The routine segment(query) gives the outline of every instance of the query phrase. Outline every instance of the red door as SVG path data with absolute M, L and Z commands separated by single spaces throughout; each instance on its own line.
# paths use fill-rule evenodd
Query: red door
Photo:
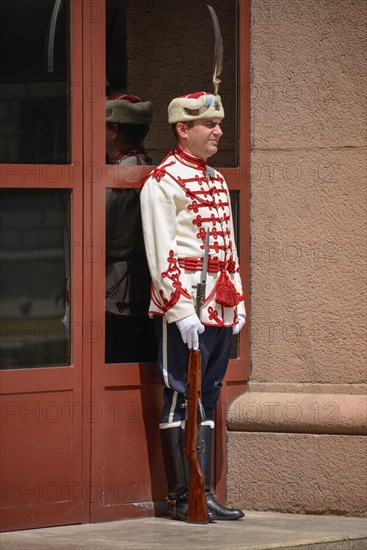
M 82 215 L 83 208 L 82 133 L 82 42 L 82 11 L 80 2 L 72 2 L 4 0 L 1 4 L 1 27 L 2 75 L 0 87 L 1 137 L 0 165 L 1 175 L 0 203 L 1 255 L 0 295 L 1 471 L 1 529 L 14 529 L 80 522 L 88 518 L 82 504 L 88 497 L 88 477 L 83 476 L 83 438 L 83 416 L 89 413 L 83 401 L 83 339 L 88 332 L 88 327 L 83 327 L 82 304 L 82 272 L 83 250 Z M 65 315 L 69 306 L 69 329 Z

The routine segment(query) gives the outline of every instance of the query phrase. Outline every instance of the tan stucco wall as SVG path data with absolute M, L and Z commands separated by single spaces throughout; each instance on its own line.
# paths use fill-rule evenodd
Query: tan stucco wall
M 366 450 L 365 437 L 353 437 L 333 435 L 301 434 L 280 433 L 275 436 L 268 433 L 258 433 L 244 434 L 237 432 L 231 432 L 228 446 L 231 471 L 228 481 L 228 491 L 231 503 L 239 505 L 245 509 L 256 509 L 298 513 L 364 515 L 366 511 L 366 494 L 363 489 L 367 483 L 367 471 L 365 462 L 362 458 Z M 236 458 L 246 448 L 246 469 L 248 473 L 244 476 L 242 465 Z
M 294 0 L 275 2 L 253 0 L 252 5 L 252 168 L 252 265 L 253 381 L 366 384 L 366 116 L 364 99 L 366 90 L 366 0 L 335 0 L 327 2 Z
M 355 437 L 350 434 L 366 434 L 367 416 L 366 402 L 362 395 L 366 389 L 366 118 L 365 105 L 366 83 L 366 0 L 278 0 L 252 0 L 251 41 L 251 163 L 252 369 L 249 392 L 234 402 L 228 415 L 229 435 L 229 501 L 248 508 L 359 514 L 366 512 L 367 481 L 361 474 L 367 467 L 366 435 Z M 283 487 L 298 482 L 297 497 L 292 506 L 278 490 L 264 497 L 261 492 L 250 492 L 247 487 L 259 485 L 272 457 L 268 447 L 275 449 L 281 470 L 279 481 Z M 354 490 L 342 489 L 340 499 L 332 504 L 324 495 L 340 486 L 342 473 L 349 463 L 355 465 L 348 473 L 348 483 Z M 321 497 L 310 499 L 307 488 L 316 483 Z M 299 452 L 307 459 L 288 461 Z M 271 465 L 271 476 L 276 482 L 277 468 Z M 272 409 L 274 417 L 266 416 Z M 234 486 L 233 479 L 242 480 Z

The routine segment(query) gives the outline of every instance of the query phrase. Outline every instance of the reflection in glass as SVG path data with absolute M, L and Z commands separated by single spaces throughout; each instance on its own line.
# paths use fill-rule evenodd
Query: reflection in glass
M 69 43 L 69 0 L 1 0 L 0 7 L 0 163 L 19 163 L 62 164 L 70 162 L 69 158 L 67 100 L 69 93 L 68 73 Z
M 145 254 L 141 222 L 139 193 L 139 189 L 106 189 L 106 291 L 105 295 L 106 323 L 105 358 L 107 363 L 156 361 L 157 353 L 153 321 L 147 316 L 150 296 L 150 277 Z
M 126 2 L 123 0 L 107 0 L 106 5 L 106 76 L 107 82 L 106 97 L 116 92 L 126 91 L 127 87 L 127 59 L 126 14 Z
M 67 307 L 65 303 L 67 278 L 70 271 L 67 239 L 70 192 L 65 190 L 21 189 L 0 189 L 0 369 L 11 369 L 60 366 L 70 365 L 70 342 L 69 334 L 63 323 Z

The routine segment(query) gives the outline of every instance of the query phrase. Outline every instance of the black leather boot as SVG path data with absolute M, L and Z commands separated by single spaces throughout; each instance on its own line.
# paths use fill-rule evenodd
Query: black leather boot
M 184 455 L 185 433 L 180 427 L 175 427 L 160 430 L 162 450 L 167 481 L 169 494 L 166 500 L 170 506 L 170 518 L 186 522 L 188 506 L 188 495 L 189 467 L 186 459 Z M 208 510 L 208 516 L 209 522 L 214 522 L 214 517 L 210 510 Z
M 178 427 L 169 428 L 160 430 L 161 436 L 161 443 L 169 495 L 168 493 L 167 501 L 170 506 L 170 510 L 171 518 L 186 521 L 188 502 L 188 496 L 187 481 L 185 469 L 184 459 L 181 442 L 182 438 L 182 430 L 179 425 Z
M 209 425 L 202 425 L 201 427 L 202 453 L 200 454 L 200 458 L 205 480 L 206 499 L 209 513 L 212 521 L 231 521 L 240 519 L 244 517 L 244 513 L 239 509 L 237 509 L 226 507 L 221 504 L 216 500 L 211 492 L 212 472 L 212 451 L 213 435 L 214 429 Z

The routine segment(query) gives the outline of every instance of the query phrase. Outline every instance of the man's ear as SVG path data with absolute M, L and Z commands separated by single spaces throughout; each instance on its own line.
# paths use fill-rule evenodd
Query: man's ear
M 188 131 L 186 124 L 183 122 L 178 122 L 176 125 L 176 131 L 178 136 L 182 138 L 185 137 L 187 137 L 187 129 Z

